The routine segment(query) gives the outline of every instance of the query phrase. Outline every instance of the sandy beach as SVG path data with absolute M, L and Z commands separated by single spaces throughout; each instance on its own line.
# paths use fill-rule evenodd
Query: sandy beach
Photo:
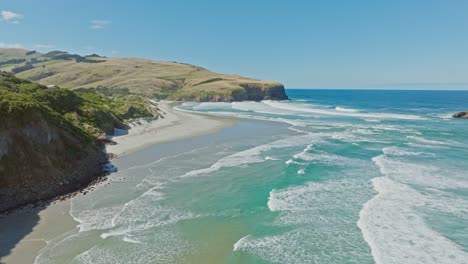
M 179 111 L 173 109 L 178 103 L 174 102 L 162 101 L 158 103 L 158 108 L 163 112 L 163 117 L 151 122 L 142 121 L 137 125 L 128 130 L 128 134 L 119 136 L 110 137 L 110 139 L 116 142 L 116 145 L 110 145 L 106 146 L 107 152 L 115 154 L 118 157 L 132 153 L 153 144 L 170 141 L 217 132 L 226 127 L 234 125 L 236 121 L 232 118 L 219 117 L 210 115 L 197 114 Z
M 49 241 L 56 239 L 68 232 L 75 232 L 78 223 L 70 216 L 70 200 L 53 202 L 45 207 L 29 208 L 21 209 L 9 215 L 0 216 L 0 263 L 33 263 L 36 257 Z M 120 157 L 133 153 L 155 144 L 214 133 L 235 124 L 237 119 L 189 113 L 172 109 L 178 103 L 162 101 L 158 103 L 158 107 L 163 113 L 163 118 L 149 122 L 142 122 L 138 125 L 133 126 L 126 135 L 110 137 L 116 144 L 107 146 L 106 151 Z

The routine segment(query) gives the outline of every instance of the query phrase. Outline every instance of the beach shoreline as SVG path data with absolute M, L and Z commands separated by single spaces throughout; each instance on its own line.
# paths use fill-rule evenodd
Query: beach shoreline
M 0 215 L 0 234 L 7 234 L 0 239 L 0 263 L 34 263 L 35 259 L 42 249 L 46 246 L 48 241 L 67 232 L 71 232 L 76 229 L 78 224 L 70 214 L 70 199 L 76 196 L 85 195 L 96 188 L 100 188 L 109 182 L 103 176 L 102 180 L 96 181 L 85 188 L 64 196 L 59 197 L 47 203 L 20 208 L 7 214 Z M 215 133 L 236 124 L 238 119 L 231 117 L 222 117 L 203 114 L 198 114 L 175 110 L 174 107 L 181 104 L 177 102 L 159 101 L 158 108 L 163 112 L 163 118 L 135 125 L 123 135 L 110 137 L 116 144 L 110 144 L 105 147 L 106 152 L 117 158 L 128 155 L 160 143 L 173 141 Z
M 164 115 L 157 120 L 147 122 L 143 120 L 137 125 L 128 130 L 128 134 L 117 136 L 112 136 L 108 138 L 117 144 L 111 144 L 106 146 L 106 151 L 116 157 L 124 156 L 143 149 L 154 144 L 214 133 L 235 124 L 237 119 L 232 117 L 223 117 L 212 115 L 195 113 L 176 110 L 173 108 L 181 104 L 179 102 L 165 101 L 159 101 L 158 108 Z

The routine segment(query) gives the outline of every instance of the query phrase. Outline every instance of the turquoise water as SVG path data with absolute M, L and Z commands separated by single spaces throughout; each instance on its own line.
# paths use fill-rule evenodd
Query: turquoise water
M 115 161 L 121 171 L 111 176 L 111 183 L 87 195 L 72 199 L 71 215 L 80 223 L 79 228 L 51 241 L 36 259 L 36 263 L 468 263 L 468 147 L 467 143 L 468 121 L 451 119 L 449 114 L 468 109 L 468 92 L 400 91 L 354 91 L 288 90 L 291 101 L 240 102 L 236 103 L 186 103 L 180 106 L 180 110 L 244 117 L 238 125 L 216 134 L 157 145 Z

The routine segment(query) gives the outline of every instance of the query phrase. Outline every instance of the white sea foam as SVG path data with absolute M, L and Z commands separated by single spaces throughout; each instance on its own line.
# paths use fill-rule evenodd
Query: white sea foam
M 234 250 L 248 252 L 273 263 L 346 263 L 351 254 L 355 263 L 368 263 L 370 256 L 361 253 L 366 247 L 359 233 L 349 232 L 353 227 L 354 211 L 353 207 L 357 207 L 368 199 L 365 190 L 368 186 L 364 183 L 347 179 L 337 180 L 338 181 L 312 182 L 298 186 L 293 186 L 282 189 L 274 189 L 270 193 L 267 205 L 269 209 L 279 215 L 274 225 L 291 227 L 288 231 L 273 235 L 256 237 L 252 235 L 247 236 L 239 240 L 235 245 Z
M 330 138 L 350 143 L 359 143 L 363 142 L 380 143 L 388 143 L 390 142 L 384 140 L 380 140 L 376 138 L 371 138 L 371 137 L 359 135 L 358 133 L 353 133 L 353 131 L 343 131 L 341 132 L 334 132 L 329 134 Z
M 78 226 L 81 232 L 90 230 L 107 229 L 113 227 L 112 220 L 114 215 L 121 211 L 123 205 L 115 205 L 110 207 L 98 208 L 91 208 L 78 211 L 73 210 L 73 202 L 72 207 L 70 211 L 70 215 L 74 218 L 75 221 L 79 222 Z
M 277 111 L 277 109 L 275 109 L 262 102 L 235 102 L 231 103 L 231 105 L 233 109 L 235 109 L 243 111 L 251 111 L 259 113 L 271 114 L 280 115 L 286 115 L 289 113 L 282 111 L 284 112 Z
M 288 165 L 292 164 L 301 165 L 307 165 L 304 163 L 299 162 L 292 160 L 294 159 L 290 159 L 286 161 L 285 164 Z
M 148 169 L 164 161 L 179 157 L 184 155 L 191 154 L 192 154 L 198 151 L 208 148 L 207 146 L 203 146 L 205 147 L 195 148 L 195 149 L 180 153 L 176 154 L 176 155 L 164 157 L 146 164 L 138 165 L 127 168 L 126 170 L 131 170 L 144 168 L 148 168 Z
M 228 110 L 225 106 L 219 105 L 218 109 L 212 108 L 214 109 L 199 109 L 195 110 L 195 108 L 190 108 L 194 110 L 185 109 L 180 107 L 174 107 L 174 109 L 185 112 L 194 113 L 198 113 L 202 112 L 205 114 L 209 114 L 215 116 L 233 116 L 239 118 L 259 120 L 276 122 L 285 123 L 295 126 L 302 127 L 306 126 L 309 122 L 303 121 L 290 119 L 286 118 L 276 117 L 267 117 L 259 115 L 247 113 L 250 111 L 241 112 L 243 113 L 233 112 L 228 111 L 233 108 L 230 106 Z M 272 109 L 272 112 L 266 111 L 255 111 L 256 113 L 263 114 L 286 115 L 292 113 L 285 113 L 277 112 L 277 109 Z M 295 116 L 301 116 L 296 113 Z M 217 104 L 216 102 L 211 104 Z M 226 111 L 220 111 L 224 109 Z
M 315 158 L 308 153 L 313 148 L 313 144 L 310 144 L 306 146 L 306 147 L 302 152 L 298 153 L 293 156 L 294 159 L 300 159 L 305 161 L 309 161 L 314 159 Z
M 217 102 L 203 102 L 191 107 L 193 109 L 197 111 L 204 111 L 222 109 L 231 109 L 232 107 L 231 103 Z
M 359 165 L 362 163 L 360 160 L 332 154 L 325 153 L 320 151 L 313 153 L 313 154 L 309 152 L 313 149 L 313 144 L 309 144 L 304 150 L 298 153 L 293 155 L 293 159 L 286 161 L 286 165 L 293 164 L 298 164 L 300 165 L 307 164 L 307 162 L 312 162 L 324 164 L 329 165 L 337 166 L 352 165 L 350 166 Z M 303 162 L 298 162 L 297 160 L 305 161 Z
M 409 142 L 405 144 L 412 147 L 428 149 L 446 149 L 450 148 L 448 146 L 438 145 L 425 144 L 421 144 L 410 142 Z
M 122 209 L 112 217 L 111 224 L 112 229 L 100 235 L 102 238 L 106 238 L 114 236 L 120 236 L 153 228 L 173 224 L 182 220 L 191 219 L 198 216 L 190 212 L 183 212 L 173 208 L 169 208 L 159 204 L 164 196 L 158 189 L 158 187 L 154 187 L 137 198 L 126 203 Z
M 400 156 L 435 156 L 431 153 L 420 152 L 416 152 L 408 151 L 398 147 L 393 146 L 391 147 L 386 147 L 382 149 L 383 153 L 387 155 Z
M 376 263 L 419 263 L 424 264 L 433 263 L 435 264 L 442 263 L 467 264 L 468 254 L 462 250 L 459 246 L 428 227 L 421 216 L 417 212 L 415 208 L 424 204 L 424 196 L 408 186 L 398 183 L 386 177 L 381 177 L 373 179 L 373 185 L 378 194 L 366 203 L 360 213 L 360 218 L 358 222 L 358 226 L 362 231 L 364 238 L 369 245 L 373 256 Z
M 293 126 L 300 127 L 304 127 L 308 125 L 308 122 L 305 121 L 293 120 L 285 118 L 278 118 L 274 119 L 269 119 L 269 121 L 274 121 L 281 122 L 289 124 Z
M 121 213 L 119 217 L 115 220 L 116 224 L 116 227 L 100 235 L 103 239 L 118 236 L 126 236 L 136 232 L 140 232 L 154 228 L 174 224 L 182 220 L 192 219 L 198 216 L 190 212 L 183 212 L 170 208 L 159 206 L 151 206 L 151 204 L 147 204 L 142 206 L 127 208 L 127 210 Z
M 445 263 L 459 263 L 466 255 L 456 244 L 431 229 L 425 222 L 420 211 L 435 210 L 467 219 L 468 206 L 464 200 L 444 189 L 468 188 L 468 182 L 453 179 L 434 165 L 407 162 L 412 159 L 419 161 L 430 156 L 429 149 L 414 149 L 407 147 L 387 147 L 382 150 L 384 155 L 374 158 L 374 162 L 385 176 L 371 181 L 378 195 L 370 200 L 370 186 L 365 183 L 370 175 L 367 170 L 355 175 L 350 174 L 357 162 L 370 162 L 332 154 L 321 150 L 325 147 L 316 143 L 340 147 L 341 142 L 331 140 L 324 142 L 319 140 L 338 139 L 347 142 L 379 142 L 383 139 L 405 138 L 409 134 L 420 134 L 413 126 L 378 124 L 355 124 L 351 122 L 324 122 L 320 120 L 295 121 L 277 118 L 256 117 L 254 113 L 239 114 L 226 112 L 231 108 L 258 113 L 302 113 L 306 116 L 325 114 L 275 108 L 263 103 L 249 103 L 241 106 L 229 103 L 224 105 L 204 104 L 198 110 L 239 116 L 288 123 L 294 126 L 291 130 L 302 134 L 298 137 L 293 137 L 231 154 L 232 150 L 216 156 L 217 161 L 209 167 L 187 173 L 190 177 L 213 172 L 226 167 L 235 167 L 257 162 L 265 162 L 277 159 L 272 149 L 294 146 L 295 153 L 304 150 L 285 162 L 292 175 L 308 172 L 312 162 L 326 163 L 335 166 L 339 173 L 335 173 L 325 182 L 316 182 L 271 190 L 267 206 L 277 218 L 272 224 L 276 234 L 267 236 L 251 234 L 243 237 L 233 245 L 233 250 L 247 252 L 267 261 L 278 263 L 369 263 L 373 261 L 359 261 L 360 254 L 368 254 L 367 246 L 355 226 L 358 209 L 367 201 L 360 213 L 358 224 L 378 263 Z M 69 247 L 89 235 L 96 236 L 103 231 L 101 238 L 108 240 L 77 257 L 73 263 L 118 262 L 135 262 L 148 263 L 155 259 L 162 263 L 172 263 L 189 254 L 181 251 L 184 241 L 180 238 L 169 239 L 159 232 L 178 227 L 174 223 L 195 218 L 197 214 L 167 206 L 170 202 L 161 202 L 166 195 L 155 180 L 167 170 L 158 173 L 158 161 L 138 168 L 147 167 L 151 174 L 139 184 L 136 193 L 145 192 L 140 196 L 130 201 L 122 207 L 100 209 L 92 203 L 83 210 L 74 210 L 81 230 L 76 239 L 70 239 Z M 442 144 L 422 141 L 410 135 L 406 141 L 430 148 L 442 148 L 452 144 L 441 139 Z M 303 105 L 299 107 L 329 111 L 339 116 L 352 116 L 365 113 L 320 108 L 320 106 Z M 362 155 L 368 154 L 366 150 L 380 149 L 382 145 L 365 144 Z M 61 247 L 56 247 L 48 253 L 59 254 Z M 94 229 L 103 230 L 95 232 L 82 232 Z M 343 176 L 347 179 L 341 180 L 331 180 Z M 433 252 L 432 260 L 426 255 Z M 320 129 L 333 129 L 323 133 Z M 356 234 L 360 240 L 353 240 Z M 364 243 L 364 250 L 358 246 Z M 344 169 L 339 164 L 349 166 Z M 178 234 L 173 229 L 171 235 Z M 382 121 L 390 117 L 381 117 Z M 348 208 L 357 205 L 357 209 Z M 366 120 L 377 120 L 370 117 Z M 184 174 L 179 171 L 175 175 Z
M 367 118 L 369 119 L 364 119 L 365 121 L 375 123 L 382 122 L 382 120 L 373 118 Z
M 234 247 L 234 251 L 245 251 L 272 262 L 275 263 L 295 263 L 299 264 L 306 263 L 316 263 L 314 256 L 308 249 L 304 248 L 301 242 L 302 240 L 301 234 L 294 232 L 290 232 L 284 234 L 257 238 L 250 236 L 245 236 L 235 243 Z
M 294 155 L 293 156 L 294 159 L 300 159 L 304 161 L 309 161 L 314 160 L 314 157 L 308 153 L 303 151 L 303 152 L 298 153 Z
M 131 238 L 126 236 L 121 240 L 128 243 L 138 244 L 142 244 L 142 242 Z
M 356 193 L 357 190 L 365 188 L 365 184 L 359 183 L 358 181 L 348 180 L 336 180 L 338 181 L 314 182 L 310 182 L 304 185 L 294 186 L 279 190 L 273 189 L 270 193 L 267 205 L 270 211 L 286 211 L 290 212 L 313 211 L 323 209 L 324 203 L 325 201 L 327 208 L 335 208 L 338 210 L 342 205 L 334 201 L 338 197 L 353 194 L 346 198 L 348 203 L 359 203 L 363 198 L 364 193 Z M 305 221 L 310 221 L 306 219 L 302 219 Z
M 289 127 L 288 129 L 295 132 L 303 134 L 310 134 L 312 133 L 301 129 L 299 129 L 295 127 Z
M 343 116 L 363 118 L 393 119 L 414 120 L 423 120 L 424 118 L 414 115 L 399 114 L 383 113 L 355 113 L 347 112 L 333 111 L 325 109 L 315 108 L 310 108 L 296 105 L 289 103 L 278 102 L 272 101 L 263 101 L 264 103 L 269 105 L 275 108 L 301 112 L 326 115 Z
M 50 255 L 54 255 L 60 248 L 63 245 L 68 246 L 72 244 L 83 233 L 79 232 L 76 232 L 75 230 L 71 230 L 59 236 L 54 238 L 51 240 L 47 240 L 46 243 L 47 245 L 40 250 L 37 255 L 34 261 L 34 264 L 46 264 L 50 263 Z
M 245 236 L 238 240 L 233 246 L 233 251 L 236 251 L 243 246 L 244 242 L 248 240 L 249 236 L 248 234 L 247 236 Z
M 433 114 L 433 115 L 442 119 L 450 120 L 453 119 L 453 112 L 448 112 L 450 113 L 437 113 Z
M 295 146 L 299 146 L 307 142 L 314 140 L 318 140 L 321 138 L 313 135 L 299 135 L 275 141 L 267 144 L 261 145 L 242 151 L 233 154 L 225 157 L 219 160 L 207 168 L 199 169 L 188 172 L 180 177 L 191 177 L 199 175 L 211 173 L 219 170 L 222 168 L 234 167 L 248 164 L 264 162 L 266 160 L 260 155 L 264 152 L 274 149 L 278 149 L 282 148 Z
M 188 243 L 181 239 L 174 230 L 161 229 L 160 232 L 149 234 L 141 234 L 137 241 L 134 238 L 128 239 L 123 238 L 121 244 L 116 242 L 111 245 L 103 243 L 95 246 L 74 257 L 70 263 L 75 264 L 82 264 L 103 263 L 107 264 L 116 263 L 154 263 L 155 259 L 159 263 L 178 263 L 178 259 L 181 255 L 193 252 Z M 39 263 L 64 263 L 60 257 L 60 248 L 55 251 L 50 251 L 47 259 Z M 76 244 L 80 241 L 74 241 Z
M 370 129 L 356 128 L 358 129 L 352 129 L 351 132 L 362 135 L 373 135 L 377 134 L 376 132 Z
M 325 263 L 370 263 L 371 258 L 362 253 L 362 249 L 357 241 L 348 236 L 348 232 L 341 232 L 330 229 L 325 236 L 321 236 L 312 229 L 304 227 L 276 235 L 257 237 L 251 235 L 243 238 L 236 243 L 236 251 L 248 252 L 270 263 L 284 263 L 307 264 L 316 263 L 314 264 Z M 350 262 L 350 256 L 352 256 L 352 262 Z
M 386 156 L 419 155 L 419 153 L 401 151 L 397 148 L 383 148 L 384 155 L 377 156 L 372 159 L 379 169 L 383 177 L 373 178 L 372 183 L 377 194 L 365 204 L 360 212 L 360 218 L 357 225 L 362 231 L 364 238 L 369 245 L 376 263 L 467 263 L 468 254 L 452 241 L 430 228 L 425 222 L 420 210 L 422 208 L 440 211 L 463 217 L 468 210 L 468 203 L 438 189 L 441 188 L 468 188 L 468 183 L 441 176 L 441 170 L 431 165 L 423 165 L 405 162 Z M 412 185 L 425 186 L 427 191 L 412 189 Z
M 455 173 L 452 171 L 447 172 L 435 166 L 427 164 L 421 164 L 405 162 L 396 159 L 392 159 L 383 154 L 372 159 L 379 169 L 381 173 L 392 179 L 405 184 L 415 184 L 422 186 L 440 189 L 464 188 L 468 188 L 468 181 L 451 177 Z

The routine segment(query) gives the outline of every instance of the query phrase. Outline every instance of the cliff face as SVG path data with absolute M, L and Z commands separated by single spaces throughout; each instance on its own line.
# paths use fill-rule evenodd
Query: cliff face
M 254 81 L 245 83 L 233 82 L 229 82 L 225 81 L 224 83 L 214 82 L 198 86 L 192 86 L 181 89 L 169 97 L 171 99 L 181 101 L 219 102 L 248 101 L 275 100 L 287 100 L 288 98 L 283 85 L 279 83 L 269 83 L 258 81 Z
M 77 131 L 60 127 L 48 114 L 41 109 L 30 109 L 21 115 L 14 118 L 2 115 L 0 125 L 0 212 L 26 204 L 56 197 L 84 187 L 99 176 L 103 166 L 107 161 L 106 156 L 97 145 L 90 144 L 87 138 Z

